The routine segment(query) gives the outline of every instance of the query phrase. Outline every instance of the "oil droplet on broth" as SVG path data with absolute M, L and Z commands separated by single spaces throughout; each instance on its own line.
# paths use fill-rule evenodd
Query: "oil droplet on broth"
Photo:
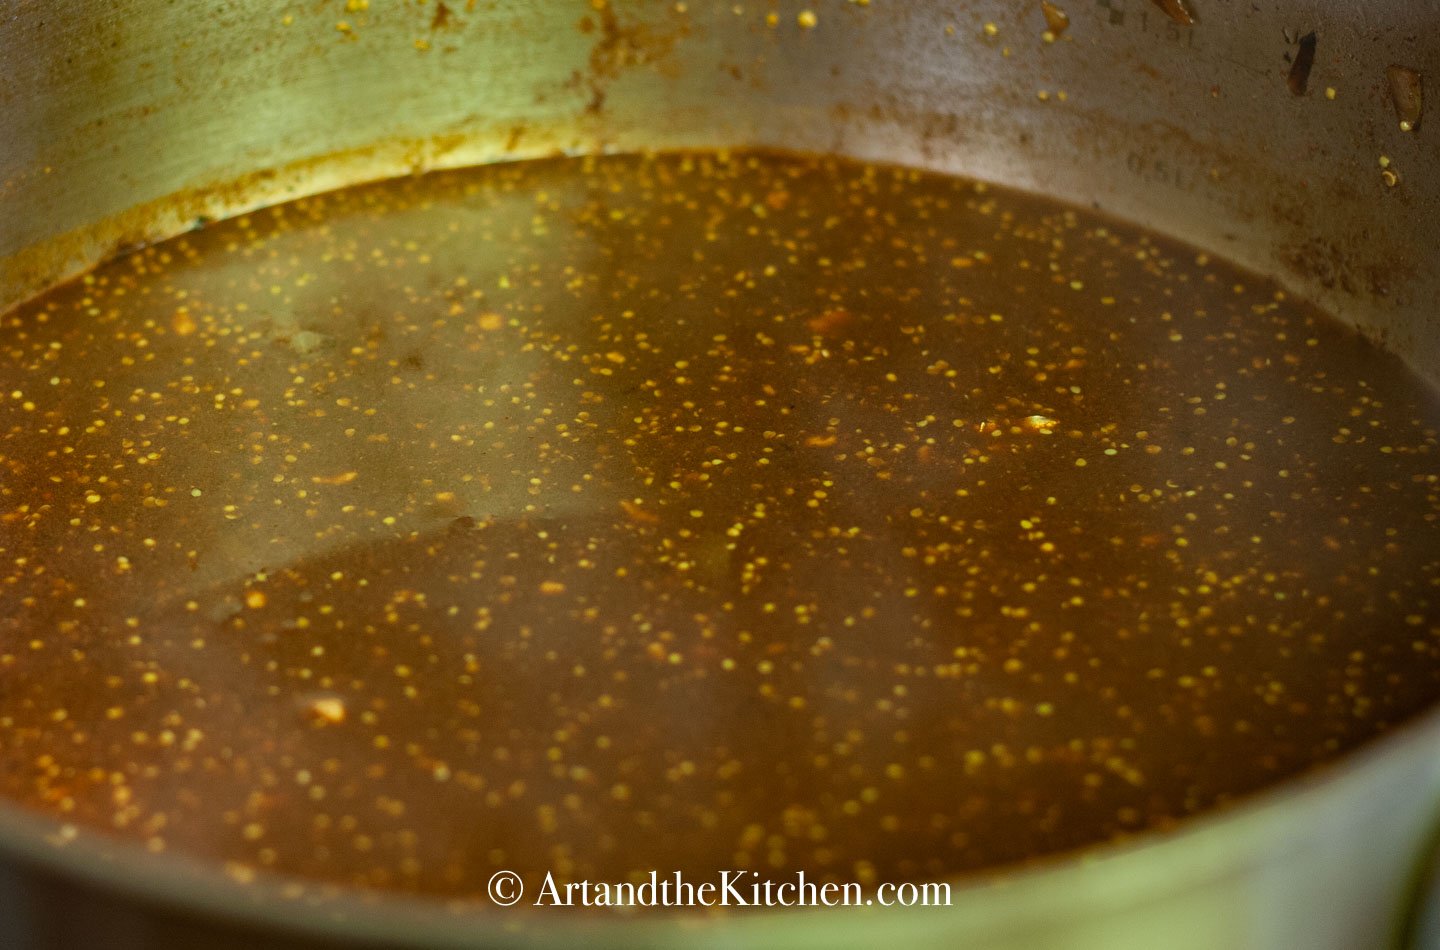
M 5 589 L 15 607 L 0 614 L 1 796 L 58 820 L 207 860 L 248 881 L 270 869 L 321 883 L 444 897 L 472 896 L 501 867 L 537 886 L 560 852 L 572 876 L 619 881 L 639 867 L 704 876 L 739 866 L 832 881 L 930 879 L 1093 845 L 1202 812 L 1351 749 L 1440 699 L 1440 556 L 1436 394 L 1392 358 L 1270 284 L 1176 243 L 1066 207 L 957 178 L 822 158 L 737 152 L 538 161 L 427 175 L 320 196 L 211 226 L 131 255 L 0 317 L 0 449 Z
M 321 693 L 319 694 L 306 694 L 300 698 L 298 704 L 302 717 L 308 722 L 315 725 L 338 725 L 345 721 L 347 714 L 347 706 L 344 697 L 335 694 Z

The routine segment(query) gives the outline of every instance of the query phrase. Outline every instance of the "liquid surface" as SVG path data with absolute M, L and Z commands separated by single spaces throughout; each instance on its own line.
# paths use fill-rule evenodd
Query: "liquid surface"
M 866 884 L 947 876 L 1159 828 L 1335 756 L 1440 699 L 1438 398 L 1390 356 L 1260 280 L 1173 243 L 1045 202 L 945 177 L 826 160 L 743 154 L 546 161 L 429 176 L 317 197 L 217 225 L 114 262 L 0 320 L 0 794 L 62 820 L 62 841 L 102 833 L 217 861 L 243 880 L 264 869 L 340 884 L 455 896 L 480 895 L 495 869 L 611 882 L 646 873 L 746 871 Z

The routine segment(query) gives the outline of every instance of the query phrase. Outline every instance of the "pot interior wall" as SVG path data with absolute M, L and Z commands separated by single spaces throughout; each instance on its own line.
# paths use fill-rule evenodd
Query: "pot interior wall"
M 0 223 L 0 309 L 127 247 L 182 231 L 196 222 L 351 183 L 433 168 L 563 152 L 749 145 L 828 151 L 947 170 L 1046 193 L 1153 227 L 1274 276 L 1399 352 L 1431 378 L 1440 377 L 1440 269 L 1433 264 L 1440 237 L 1440 146 L 1434 121 L 1401 131 L 1385 74 L 1390 64 L 1440 76 L 1439 2 L 1383 4 L 1190 2 L 1198 22 L 1182 26 L 1150 0 L 1070 0 L 1069 28 L 1049 43 L 1041 4 L 813 1 L 814 27 L 800 25 L 801 3 L 549 2 L 518 4 L 482 0 L 256 5 L 126 0 L 101 7 L 78 0 L 17 0 L 0 21 Z M 1294 62 L 1308 46 L 1314 55 L 1303 83 Z

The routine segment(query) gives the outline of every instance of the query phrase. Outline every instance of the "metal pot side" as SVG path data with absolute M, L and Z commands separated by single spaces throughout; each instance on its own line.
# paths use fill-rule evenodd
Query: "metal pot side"
M 1150 0 L 1071 0 L 1068 30 L 1048 42 L 1040 4 L 871 0 L 706 2 L 426 0 L 402 3 L 11 0 L 0 13 L 0 311 L 120 251 L 219 217 L 344 185 L 437 168 L 564 153 L 752 145 L 832 152 L 959 173 L 1057 197 L 1165 232 L 1275 277 L 1399 354 L 1430 380 L 1440 382 L 1440 110 L 1402 131 L 1389 66 L 1440 77 L 1440 2 L 1296 3 L 1186 0 L 1197 22 L 1184 26 Z M 0 882 L 0 909 L 22 946 L 255 946 L 254 926 L 285 927 L 299 946 L 324 937 L 438 945 L 658 945 L 868 946 L 891 940 L 973 948 L 1366 948 L 1420 940 L 1422 877 L 1440 802 L 1440 711 L 1329 767 L 1165 834 L 1062 859 L 1025 872 L 956 882 L 954 907 L 893 912 L 769 912 L 722 921 L 538 922 L 516 931 L 500 918 L 407 902 L 338 897 L 318 907 L 285 899 L 279 882 L 246 888 L 213 871 L 117 850 L 107 855 L 49 844 L 43 820 L 0 810 L 0 839 L 14 859 Z M 1310 67 L 1296 74 L 1312 33 Z

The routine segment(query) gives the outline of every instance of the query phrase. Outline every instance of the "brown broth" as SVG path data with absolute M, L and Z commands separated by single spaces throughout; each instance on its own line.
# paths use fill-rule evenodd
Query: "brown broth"
M 637 873 L 749 871 L 864 884 L 941 877 L 1101 843 L 1179 820 L 1312 767 L 1394 726 L 1440 698 L 1440 400 L 1396 359 L 1266 281 L 1170 241 L 1039 199 L 934 174 L 815 158 L 739 153 L 553 160 L 429 175 L 310 198 L 215 225 L 117 260 L 0 320 L 0 795 L 62 821 L 67 836 L 107 833 L 230 867 L 431 895 L 477 896 L 495 869 L 615 882 Z

